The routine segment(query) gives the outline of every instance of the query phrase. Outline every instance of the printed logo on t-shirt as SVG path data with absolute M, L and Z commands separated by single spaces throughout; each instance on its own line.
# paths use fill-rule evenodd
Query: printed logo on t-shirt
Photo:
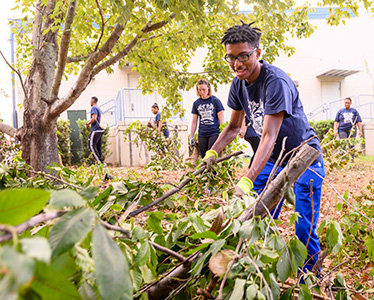
M 343 117 L 343 122 L 345 123 L 349 123 L 353 124 L 353 120 L 354 114 L 351 112 L 344 112 L 342 113 Z
M 206 125 L 214 125 L 214 104 L 212 103 L 208 103 L 210 104 L 200 104 L 197 109 L 199 113 L 200 117 L 200 123 Z
M 264 118 L 264 105 L 262 99 L 259 99 L 259 103 L 253 100 L 251 101 L 250 102 L 248 98 L 248 107 L 251 112 L 251 114 L 250 118 L 252 126 L 258 135 L 262 135 L 263 122 Z

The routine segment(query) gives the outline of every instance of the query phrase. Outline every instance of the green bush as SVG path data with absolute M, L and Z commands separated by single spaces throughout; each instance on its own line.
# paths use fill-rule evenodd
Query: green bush
M 91 130 L 86 128 L 85 125 L 87 122 L 87 120 L 84 120 L 78 119 L 77 122 L 80 132 L 80 136 L 82 147 L 82 148 L 78 153 L 79 158 L 80 162 L 87 164 L 94 164 L 97 162 L 96 161 L 89 147 L 88 140 Z M 110 127 L 106 128 L 104 133 L 102 137 L 102 160 L 105 161 L 105 158 L 108 157 L 109 153 L 108 145 L 109 145 L 108 141 L 109 133 L 109 128 Z
M 332 127 L 333 129 L 334 121 L 335 120 L 326 120 L 324 121 L 311 121 L 309 122 L 311 126 L 315 130 L 318 137 L 320 141 L 322 141 L 327 133 Z
M 14 156 L 16 155 L 20 148 L 20 143 L 16 143 L 14 139 L 9 140 L 5 137 L 4 133 L 0 132 L 0 163 L 10 164 L 13 159 Z
M 70 138 L 70 134 L 71 130 L 69 126 L 70 126 L 70 121 L 68 120 L 62 120 L 62 119 L 57 121 L 57 126 L 58 146 L 59 154 L 61 155 L 62 161 L 64 165 L 71 165 L 71 160 L 72 156 L 71 147 L 72 143 Z

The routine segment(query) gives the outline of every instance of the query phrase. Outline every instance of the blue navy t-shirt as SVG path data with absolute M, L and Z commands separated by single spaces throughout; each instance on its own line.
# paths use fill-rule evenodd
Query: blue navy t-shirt
M 320 143 L 313 128 L 309 125 L 300 100 L 298 91 L 294 83 L 291 79 L 283 70 L 271 65 L 264 61 L 260 61 L 262 67 L 259 76 L 253 84 L 248 85 L 245 80 L 240 80 L 235 76 L 231 86 L 229 95 L 228 106 L 237 111 L 244 110 L 251 123 L 253 128 L 260 137 L 262 134 L 264 116 L 284 112 L 284 118 L 272 153 L 269 161 L 275 163 L 278 158 L 282 148 L 282 140 L 287 136 L 284 155 L 299 145 L 304 141 L 316 136 L 307 143 L 321 153 Z M 322 160 L 322 154 L 315 160 L 317 162 Z
M 198 137 L 208 137 L 216 135 L 219 135 L 220 131 L 219 127 L 220 123 L 217 115 L 219 112 L 225 110 L 220 100 L 216 96 L 212 96 L 206 99 L 198 98 L 193 104 L 192 110 L 192 114 L 195 114 L 199 116 L 199 126 Z
M 258 137 L 260 138 L 261 136 L 258 135 L 252 126 L 250 121 L 248 117 L 246 115 L 245 118 L 245 122 L 246 126 L 248 126 L 246 131 L 245 134 L 245 138 Z
M 99 125 L 100 124 L 101 116 L 101 112 L 100 107 L 99 109 L 97 105 L 95 105 L 91 107 L 91 117 L 92 119 L 92 115 L 95 114 L 97 115 L 97 121 L 92 124 L 91 125 L 91 131 L 95 131 L 102 130 Z
M 169 137 L 169 132 L 166 122 L 163 122 L 163 126 L 162 127 L 163 133 L 165 137 Z M 158 125 L 161 120 L 161 113 L 160 111 L 156 113 L 155 120 L 157 124 L 158 127 Z
M 338 132 L 348 132 L 352 129 L 353 125 L 355 126 L 358 122 L 362 122 L 362 120 L 357 110 L 353 108 L 347 109 L 344 108 L 339 110 L 336 116 L 335 121 L 335 122 L 339 122 L 338 128 Z

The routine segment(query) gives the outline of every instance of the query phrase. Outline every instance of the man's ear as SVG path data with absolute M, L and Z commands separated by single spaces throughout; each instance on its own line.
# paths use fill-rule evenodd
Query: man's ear
M 260 59 L 262 51 L 262 49 L 260 48 L 256 50 L 256 56 L 257 60 Z

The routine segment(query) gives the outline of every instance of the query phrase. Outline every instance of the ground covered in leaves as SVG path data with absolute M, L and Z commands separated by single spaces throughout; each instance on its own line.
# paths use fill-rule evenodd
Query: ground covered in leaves
M 320 223 L 328 218 L 340 222 L 344 211 L 340 208 L 344 202 L 344 196 L 349 203 L 353 204 L 369 184 L 371 180 L 374 180 L 374 159 L 362 157 L 350 163 L 342 169 L 327 172 L 323 189 L 320 214 Z M 346 260 L 342 257 L 343 263 L 337 267 L 331 255 L 327 256 L 322 267 L 322 274 L 323 276 L 336 274 L 338 271 L 344 274 L 348 285 L 353 290 L 358 290 L 361 284 L 367 289 L 374 289 L 374 278 L 368 274 L 373 267 L 373 263 L 364 264 L 358 261 L 361 258 L 353 252 L 345 253 L 343 248 L 340 255 L 343 256 L 348 255 Z M 118 180 L 132 178 L 143 181 L 151 180 L 153 183 L 170 185 L 171 188 L 178 184 L 180 180 L 188 170 L 164 171 L 154 171 L 148 170 L 143 167 L 119 168 L 114 168 L 108 167 L 107 169 L 112 176 L 114 180 Z M 292 207 L 285 205 L 279 218 L 286 221 L 279 225 L 279 230 L 286 238 L 290 236 L 294 235 L 294 228 L 289 225 L 288 221 L 292 213 Z M 238 179 L 246 173 L 246 162 L 241 169 L 237 170 L 235 179 Z M 220 199 L 216 197 L 210 197 L 208 192 L 205 201 L 219 201 Z M 110 183 L 103 181 L 101 186 L 104 188 Z M 369 297 L 372 293 L 365 292 L 364 295 Z M 351 209 L 346 204 L 345 209 Z M 174 199 L 178 200 L 178 193 Z M 180 204 L 174 207 L 180 207 Z M 163 210 L 169 210 L 164 207 Z

